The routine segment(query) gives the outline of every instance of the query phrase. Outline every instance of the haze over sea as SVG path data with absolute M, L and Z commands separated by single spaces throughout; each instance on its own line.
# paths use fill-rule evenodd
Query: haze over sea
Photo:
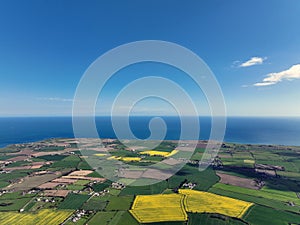
M 300 146 L 300 117 L 280 117 L 276 118 L 258 117 L 228 117 L 225 137 L 224 141 L 229 142 L 241 143 L 260 144 L 296 145 Z M 0 148 L 10 144 L 38 141 L 49 138 L 70 137 L 74 137 L 72 125 L 72 117 L 4 117 L 0 119 Z M 146 138 L 151 134 L 148 128 L 149 120 L 154 117 L 147 117 L 141 116 L 139 117 L 130 117 L 130 123 L 133 133 L 139 138 Z M 96 117 L 97 128 L 101 138 L 116 138 L 115 134 L 112 128 L 110 117 Z M 179 139 L 180 133 L 180 121 L 179 117 L 163 117 L 166 123 L 168 128 L 165 139 L 168 140 L 175 140 Z M 200 123 L 201 131 L 199 139 L 206 140 L 209 138 L 211 117 L 200 117 Z

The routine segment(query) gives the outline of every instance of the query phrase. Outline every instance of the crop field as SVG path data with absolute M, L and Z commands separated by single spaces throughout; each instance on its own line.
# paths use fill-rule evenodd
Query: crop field
M 137 161 L 141 161 L 141 158 L 139 157 L 122 157 L 121 160 L 126 162 Z
M 96 198 L 93 198 L 89 200 L 85 203 L 83 205 L 81 208 L 85 210 L 102 210 L 106 207 L 107 203 L 106 201 L 100 201 L 100 200 Z
M 93 155 L 97 156 L 102 157 L 107 155 L 107 153 L 97 153 Z
M 191 189 L 180 189 L 178 192 L 186 196 L 184 202 L 185 207 L 188 212 L 199 213 L 216 213 L 221 214 L 232 217 L 241 218 L 246 211 L 253 205 L 253 203 L 231 198 L 218 195 L 206 192 L 190 190 Z
M 148 196 L 148 195 L 143 196 L 143 195 L 136 196 L 136 197 L 131 210 L 130 211 L 133 216 L 141 223 L 145 223 L 171 221 L 187 221 L 187 215 L 184 209 L 183 200 L 184 196 L 179 194 L 159 194 L 157 195 L 152 195 Z
M 224 184 L 228 184 L 241 187 L 253 189 L 258 189 L 261 187 L 258 187 L 253 179 L 245 178 L 243 178 L 231 175 L 224 173 L 218 173 L 216 174 L 220 177 L 220 181 L 219 182 Z
M 72 155 L 67 157 L 62 160 L 54 162 L 51 166 L 53 168 L 76 168 L 78 164 L 81 160 L 78 156 L 74 155 Z
M 296 192 L 275 190 L 264 188 L 261 190 L 256 190 L 245 188 L 230 185 L 218 183 L 213 186 L 215 188 L 226 190 L 242 194 L 245 194 L 264 198 L 268 199 L 281 201 L 285 202 L 292 201 L 299 205 L 300 205 L 300 199 L 298 199 L 296 193 L 294 193 Z
M 89 183 L 91 182 L 88 180 L 78 180 L 73 184 L 76 185 L 82 185 L 83 186 L 88 184 Z
M 133 196 L 112 196 L 109 200 L 109 202 L 106 208 L 106 211 L 111 211 L 126 210 L 130 209 L 130 207 L 133 201 Z
M 75 210 L 80 208 L 83 204 L 83 203 L 87 201 L 90 197 L 89 195 L 75 194 L 71 193 L 64 199 L 66 200 L 62 201 L 58 207 L 60 209 L 73 209 Z
M 179 150 L 174 150 L 170 152 L 160 151 L 148 150 L 150 151 L 143 151 L 139 153 L 142 154 L 153 156 L 156 156 L 169 157 L 176 154 L 178 151 Z
M 109 224 L 109 223 L 112 219 L 114 216 L 116 212 L 97 212 L 88 222 L 89 225 L 105 225 Z
M 253 207 L 245 214 L 244 219 L 250 223 L 251 224 L 270 224 L 274 225 L 293 224 L 300 224 L 300 218 L 299 214 L 275 210 L 271 208 L 257 205 Z
M 129 186 L 122 190 L 120 194 L 120 196 L 129 195 L 143 195 L 158 194 L 162 193 L 168 186 L 168 185 L 167 181 L 161 181 L 161 182 L 150 185 L 142 186 Z
M 81 190 L 85 188 L 85 186 L 79 185 L 77 185 L 71 184 L 67 186 L 67 189 L 70 190 Z
M 24 207 L 32 198 L 20 198 L 18 199 L 10 199 L 0 200 L 0 211 L 17 211 Z
M 114 224 L 117 225 L 139 225 L 138 221 L 127 211 L 123 212 L 120 216 L 118 215 L 114 216 L 116 217 L 118 216 L 119 218 L 117 219 L 119 219 L 117 223 Z M 112 225 L 112 224 L 113 223 L 109 224 Z M 114 222 L 113 220 L 112 222 Z
M 179 186 L 180 184 L 186 180 L 190 182 L 195 183 L 197 184 L 194 189 L 199 190 L 205 191 L 207 190 L 216 183 L 218 182 L 219 178 L 216 174 L 214 170 L 210 168 L 208 168 L 204 171 L 199 172 L 198 167 L 194 167 L 189 165 L 185 165 L 181 170 L 174 175 L 168 179 L 168 188 L 175 188 Z
M 108 181 L 108 180 L 102 183 L 98 183 L 93 185 L 92 187 L 94 191 L 98 192 L 102 191 L 106 188 L 110 186 L 111 182 L 112 181 Z
M 189 217 L 188 225 L 231 225 L 246 225 L 246 223 L 238 219 L 229 217 L 225 217 L 217 214 L 199 213 L 188 213 L 188 219 Z
M 26 213 L 8 212 L 2 213 L 4 212 L 0 212 L 0 224 L 11 225 L 25 224 L 28 225 L 37 225 L 35 224 L 41 225 L 56 224 L 60 224 L 68 218 L 73 212 L 74 211 L 62 210 L 56 210 L 45 209 L 41 210 L 37 213 Z

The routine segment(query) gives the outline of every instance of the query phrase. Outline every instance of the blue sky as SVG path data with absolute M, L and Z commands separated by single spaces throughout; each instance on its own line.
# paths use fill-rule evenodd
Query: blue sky
M 230 0 L 190 1 L 184 2 L 175 0 L 129 1 L 42 1 L 1 1 L 0 9 L 0 116 L 47 116 L 72 115 L 72 101 L 77 85 L 88 66 L 101 55 L 111 49 L 125 43 L 142 40 L 161 40 L 173 42 L 192 50 L 204 60 L 214 73 L 223 91 L 228 115 L 233 116 L 300 116 L 300 110 L 300 6 L 300 0 L 282 1 L 277 0 L 269 1 L 248 1 Z M 106 106 L 112 102 L 113 98 L 124 85 L 148 72 L 167 77 L 181 84 L 194 99 L 201 99 L 198 109 L 201 114 L 209 114 L 208 108 L 203 95 L 184 75 L 173 69 L 157 65 L 141 65 L 134 68 L 125 69 L 115 76 L 103 92 L 97 108 L 97 113 L 102 114 L 110 113 Z M 138 114 L 170 114 L 175 113 L 168 104 L 156 99 L 149 99 L 139 103 L 134 111 Z

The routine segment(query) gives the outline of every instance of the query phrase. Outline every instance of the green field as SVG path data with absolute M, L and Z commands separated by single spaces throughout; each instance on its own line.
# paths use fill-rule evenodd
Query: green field
M 32 198 L 20 198 L 18 199 L 12 199 L 0 200 L 0 211 L 17 211 L 23 208 Z
M 293 213 L 275 210 L 271 208 L 260 206 L 253 206 L 247 213 L 244 217 L 244 219 L 254 225 L 261 225 L 266 224 L 279 225 L 296 224 L 300 224 L 300 217 L 299 213 L 298 215 Z
M 123 196 L 119 197 L 115 196 L 112 196 L 109 200 L 109 202 L 106 208 L 106 211 L 114 211 L 125 210 L 129 210 L 131 206 L 134 199 L 134 197 L 132 196 Z
M 102 191 L 110 186 L 112 182 L 110 181 L 104 181 L 106 182 L 94 184 L 92 187 L 94 191 L 98 192 Z
M 83 204 L 81 208 L 85 210 L 93 210 L 100 211 L 104 210 L 107 204 L 107 201 L 101 201 L 101 199 L 94 197 L 93 197 Z
M 53 168 L 76 168 L 81 160 L 77 155 L 71 155 L 59 161 L 54 162 L 51 166 Z
M 215 172 L 212 168 L 208 168 L 204 171 L 199 171 L 197 166 L 194 166 L 186 165 L 178 172 L 173 176 L 168 179 L 168 188 L 175 189 L 173 188 L 178 188 L 181 183 L 186 182 L 190 182 L 195 183 L 197 184 L 194 189 L 197 190 L 202 190 L 206 191 L 207 190 L 216 183 L 218 182 L 219 178 L 220 177 L 216 176 Z M 205 180 L 205 182 L 202 181 Z
M 224 184 L 219 183 L 212 186 L 215 188 L 223 190 L 231 191 L 236 193 L 254 196 L 268 199 L 286 202 L 291 201 L 299 205 L 300 207 L 300 199 L 298 199 L 296 193 L 294 192 L 288 191 L 284 191 L 268 189 L 256 190 L 235 186 Z
M 168 186 L 168 185 L 167 181 L 163 181 L 152 185 L 144 186 L 129 186 L 122 190 L 120 194 L 120 196 L 129 195 L 142 195 L 157 194 L 162 193 Z
M 81 190 L 85 188 L 85 186 L 79 185 L 71 184 L 67 186 L 67 189 L 70 190 Z
M 97 212 L 88 222 L 89 225 L 105 225 L 109 224 L 109 223 L 112 219 L 115 216 L 116 212 Z
M 81 207 L 90 197 L 89 195 L 77 194 L 70 193 L 63 201 L 59 204 L 58 209 L 72 209 L 77 210 L 75 209 L 80 209 Z
M 245 225 L 248 224 L 240 220 L 216 214 L 210 214 L 202 213 L 204 214 L 194 213 L 189 213 L 188 216 L 189 218 L 188 225 L 198 225 L 202 224 L 209 225 Z

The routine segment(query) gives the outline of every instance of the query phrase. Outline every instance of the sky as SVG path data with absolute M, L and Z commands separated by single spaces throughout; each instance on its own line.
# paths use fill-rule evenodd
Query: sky
M 159 0 L 143 1 L 137 0 L 117 1 L 39 0 L 35 1 L 8 0 L 0 2 L 0 116 L 72 116 L 72 105 L 77 86 L 88 67 L 100 56 L 117 46 L 131 42 L 145 40 L 161 40 L 175 43 L 191 50 L 204 60 L 215 76 L 223 93 L 228 116 L 300 116 L 300 1 L 296 0 L 284 1 L 280 0 L 264 1 L 259 0 L 245 1 L 233 0 L 225 1 L 221 0 L 199 1 Z M 210 115 L 209 104 L 203 92 L 183 72 L 169 66 L 156 63 L 141 63 L 123 69 L 115 74 L 107 84 L 99 96 L 96 108 L 97 115 L 109 115 L 111 105 L 118 94 L 127 84 L 145 76 L 154 75 L 164 77 L 178 83 L 191 96 L 200 115 Z M 176 112 L 169 103 L 155 98 L 149 98 L 138 102 L 131 112 L 137 115 L 146 115 L 155 114 L 172 115 Z M 119 105 L 119 115 L 126 106 L 126 100 L 123 105 Z M 142 93 L 143 86 L 136 88 L 136 93 Z M 179 94 L 177 105 L 184 101 Z M 176 95 L 175 90 L 165 88 L 172 94 Z

